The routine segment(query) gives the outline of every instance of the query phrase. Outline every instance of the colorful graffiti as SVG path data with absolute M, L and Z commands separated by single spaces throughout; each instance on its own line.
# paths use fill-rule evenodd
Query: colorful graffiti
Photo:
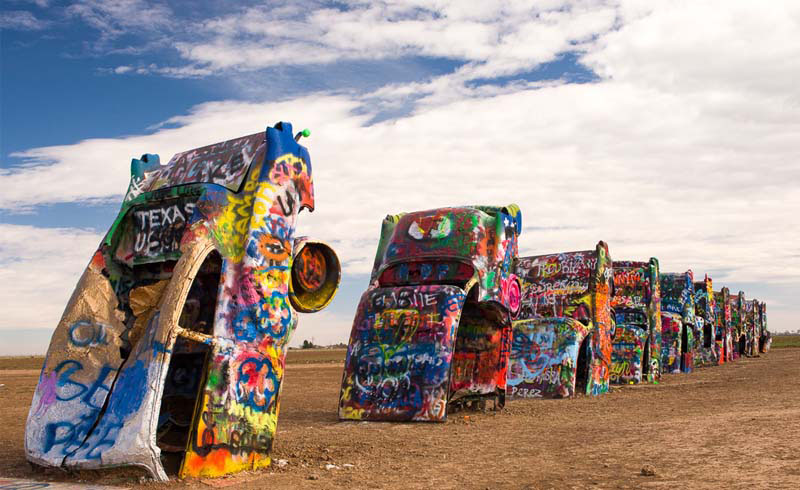
M 704 280 L 694 283 L 695 299 L 696 340 L 695 344 L 694 355 L 697 366 L 709 366 L 719 364 L 720 352 L 717 347 L 716 340 L 715 298 L 713 290 L 713 283 L 711 278 L 705 275 Z
M 310 159 L 307 150 L 296 142 L 289 123 L 280 123 L 260 133 L 178 154 L 164 166 L 155 154 L 132 160 L 131 182 L 120 212 L 82 277 L 53 336 L 27 421 L 25 444 L 28 460 L 41 465 L 86 468 L 138 465 L 148 469 L 156 479 L 166 480 L 168 465 L 181 476 L 213 476 L 267 465 L 277 422 L 286 348 L 298 321 L 294 310 L 316 311 L 327 305 L 337 290 L 340 275 L 338 259 L 328 246 L 295 237 L 296 216 L 303 207 L 313 211 L 314 201 Z M 294 271 L 295 255 L 302 270 Z
M 750 357 L 757 357 L 759 354 L 759 345 L 760 334 L 759 329 L 761 308 L 758 300 L 747 300 L 745 303 L 745 326 L 746 348 L 746 355 Z
M 759 349 L 761 353 L 765 353 L 769 352 L 771 345 L 771 335 L 768 329 L 767 318 L 767 312 L 766 303 L 762 302 L 760 305 L 760 315 L 759 332 L 760 336 Z
M 610 379 L 611 383 L 637 384 L 643 381 L 658 382 L 662 372 L 661 357 L 662 328 L 659 266 L 657 258 L 651 258 L 649 262 L 614 261 L 614 293 L 611 299 L 611 304 L 615 317 L 615 332 L 613 342 L 611 374 Z
M 417 287 L 377 288 L 365 292 L 360 303 L 349 345 L 339 409 L 339 418 L 363 420 L 410 420 L 441 421 L 445 419 L 449 384 L 449 374 L 454 348 L 454 339 L 465 297 L 463 290 L 455 286 L 430 285 Z
M 520 316 L 513 324 L 508 395 L 512 397 L 567 397 L 579 392 L 595 395 L 607 392 L 611 372 L 611 336 L 613 325 L 610 303 L 612 278 L 612 267 L 607 245 L 600 241 L 595 250 L 528 257 L 522 257 L 517 261 L 515 272 L 522 282 L 522 304 Z
M 718 359 L 719 364 L 732 361 L 731 312 L 729 300 L 729 288 L 723 287 L 719 292 L 713 292 L 715 302 L 713 304 L 715 324 L 715 342 L 717 347 Z
M 666 373 L 692 372 L 694 364 L 694 350 L 695 340 L 698 336 L 695 315 L 693 274 L 691 270 L 684 273 L 662 273 L 660 277 L 661 282 L 662 338 L 662 365 Z
M 733 354 L 732 358 L 735 360 L 745 355 L 746 351 L 745 298 L 744 292 L 740 291 L 736 296 L 729 296 L 728 303 L 730 307 L 731 319 L 732 352 Z
M 446 208 L 388 216 L 384 220 L 369 287 L 360 300 L 349 339 L 339 403 L 339 418 L 346 420 L 399 420 L 444 421 L 449 409 L 493 399 L 498 407 L 504 404 L 512 319 L 520 310 L 520 286 L 511 266 L 517 255 L 517 238 L 521 230 L 521 213 L 515 205 L 503 207 L 473 206 Z

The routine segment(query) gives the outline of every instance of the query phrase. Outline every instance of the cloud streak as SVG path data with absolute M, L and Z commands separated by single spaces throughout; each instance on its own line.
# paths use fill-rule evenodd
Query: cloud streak
M 37 17 L 29 11 L 17 10 L 12 11 L 0 12 L 0 29 L 18 30 L 25 31 L 37 31 L 45 29 L 51 25 L 50 21 L 43 20 Z

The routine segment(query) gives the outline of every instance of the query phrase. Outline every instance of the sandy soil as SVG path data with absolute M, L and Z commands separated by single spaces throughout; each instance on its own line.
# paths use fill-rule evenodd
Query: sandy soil
M 342 423 L 335 418 L 342 364 L 325 362 L 322 357 L 308 360 L 309 365 L 289 365 L 272 461 L 287 460 L 285 467 L 214 480 L 138 484 L 136 471 L 86 472 L 69 475 L 56 470 L 34 470 L 26 463 L 22 446 L 24 423 L 39 371 L 28 368 L 0 371 L 0 459 L 0 475 L 46 480 L 80 480 L 153 489 L 216 488 L 434 488 L 671 488 L 800 488 L 800 348 L 775 349 L 765 356 L 698 371 L 690 375 L 670 375 L 658 386 L 619 387 L 608 395 L 567 400 L 513 401 L 500 413 L 457 414 L 443 424 Z M 652 477 L 643 475 L 643 469 L 654 470 Z

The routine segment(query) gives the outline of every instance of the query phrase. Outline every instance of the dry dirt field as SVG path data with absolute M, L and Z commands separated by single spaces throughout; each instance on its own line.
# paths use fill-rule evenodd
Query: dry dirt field
M 57 470 L 32 470 L 24 459 L 23 444 L 24 423 L 39 371 L 29 362 L 21 370 L 0 362 L 0 475 L 41 480 L 83 481 L 149 489 L 224 488 L 479 488 L 671 488 L 718 488 L 800 489 L 800 348 L 782 348 L 756 359 L 746 359 L 719 367 L 701 369 L 690 375 L 667 375 L 660 385 L 615 387 L 609 395 L 562 400 L 513 401 L 501 413 L 455 414 L 444 424 L 343 423 L 337 420 L 336 409 L 343 351 L 291 354 L 272 461 L 288 460 L 284 467 L 215 480 L 140 483 L 134 471 L 63 473 Z M 656 474 L 646 477 L 641 470 L 649 464 Z

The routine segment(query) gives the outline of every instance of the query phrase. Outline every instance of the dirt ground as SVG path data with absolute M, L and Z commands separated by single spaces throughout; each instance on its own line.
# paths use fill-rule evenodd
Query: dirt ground
M 39 369 L 0 369 L 0 475 L 41 480 L 86 481 L 152 489 L 218 488 L 457 488 L 559 488 L 721 488 L 800 489 L 800 348 L 784 348 L 755 359 L 745 359 L 719 367 L 700 369 L 690 375 L 668 375 L 659 385 L 617 387 L 608 395 L 567 400 L 525 400 L 510 402 L 502 412 L 455 414 L 444 424 L 411 424 L 338 422 L 336 412 L 341 366 L 340 351 L 309 358 L 299 355 L 289 363 L 272 461 L 286 460 L 286 466 L 214 480 L 140 483 L 134 471 L 62 473 L 58 470 L 33 470 L 25 461 L 23 446 L 24 425 Z M 655 471 L 653 476 L 643 476 L 643 468 Z

